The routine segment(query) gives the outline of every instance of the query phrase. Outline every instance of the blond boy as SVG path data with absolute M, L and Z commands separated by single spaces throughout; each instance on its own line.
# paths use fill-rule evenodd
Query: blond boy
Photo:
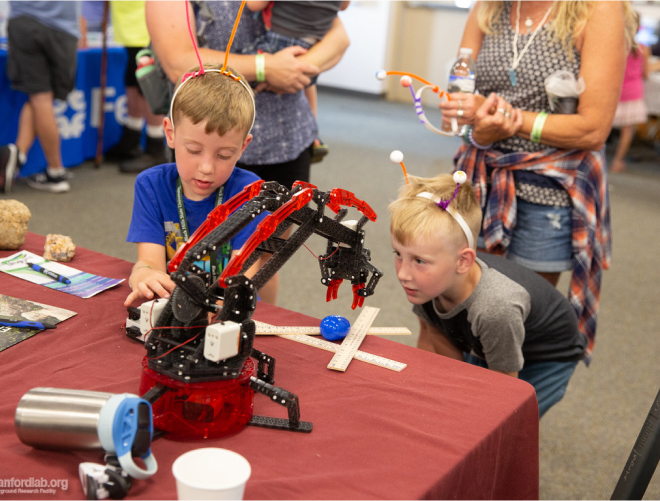
M 168 298 L 175 285 L 167 273 L 166 264 L 174 255 L 177 249 L 202 224 L 213 209 L 239 192 L 246 186 L 259 179 L 255 174 L 234 166 L 253 137 L 250 132 L 254 119 L 254 98 L 250 87 L 218 71 L 219 67 L 208 65 L 205 74 L 192 77 L 188 74 L 184 75 L 174 94 L 170 117 L 164 118 L 163 124 L 168 146 L 175 151 L 176 162 L 153 167 L 139 174 L 136 179 L 133 213 L 127 240 L 138 244 L 138 258 L 128 282 L 133 292 L 124 301 L 127 306 L 137 299 L 148 300 L 157 296 Z M 263 216 L 254 220 L 214 256 L 208 256 L 197 265 L 217 277 L 228 260 L 244 244 Z M 274 303 L 277 292 L 277 275 L 260 290 L 261 300 Z M 264 255 L 248 273 L 249 277 L 268 259 L 269 255 Z
M 481 222 L 481 210 L 470 184 L 457 184 L 461 176 L 441 175 L 431 179 L 409 177 L 410 185 L 402 188 L 399 198 L 390 205 L 391 221 L 390 226 L 397 276 L 420 322 L 419 348 L 470 363 L 525 380 L 534 386 L 539 404 L 539 417 L 562 398 L 569 380 L 587 345 L 586 337 L 579 332 L 575 312 L 566 299 L 543 278 L 505 258 L 475 252 L 475 246 Z

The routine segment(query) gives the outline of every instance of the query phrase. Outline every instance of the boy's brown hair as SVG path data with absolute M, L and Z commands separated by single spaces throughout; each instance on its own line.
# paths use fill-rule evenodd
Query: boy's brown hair
M 253 122 L 254 112 L 254 102 L 249 85 L 245 86 L 231 77 L 214 71 L 192 78 L 186 82 L 177 94 L 172 110 L 172 118 L 175 124 L 183 117 L 188 118 L 194 125 L 206 120 L 205 132 L 209 134 L 214 131 L 223 136 L 228 130 L 237 129 L 243 132 L 247 135 Z M 220 65 L 205 65 L 205 70 L 212 69 L 223 69 Z M 243 78 L 239 73 L 230 68 L 225 68 L 238 77 Z M 200 67 L 195 67 L 188 72 L 197 72 Z M 176 88 L 182 85 L 181 80 Z
M 417 197 L 419 193 L 428 192 L 443 200 L 450 200 L 456 188 L 456 184 L 451 174 L 443 174 L 430 179 L 408 176 L 409 185 L 404 185 L 400 190 L 398 199 L 389 205 L 390 217 L 390 231 L 396 240 L 405 245 L 419 239 L 426 241 L 441 236 L 445 237 L 449 236 L 459 248 L 467 243 L 467 239 L 461 227 L 451 214 L 436 205 L 433 201 L 423 197 Z M 482 214 L 480 206 L 470 182 L 462 184 L 455 198 L 450 204 L 450 208 L 460 214 L 466 222 L 472 232 L 475 243 L 480 230 Z

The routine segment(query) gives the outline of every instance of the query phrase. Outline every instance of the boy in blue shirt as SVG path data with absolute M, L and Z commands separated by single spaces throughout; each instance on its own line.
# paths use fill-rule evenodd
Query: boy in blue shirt
M 254 174 L 234 166 L 252 139 L 250 131 L 254 122 L 255 109 L 253 92 L 242 78 L 238 80 L 221 73 L 217 67 L 208 66 L 204 74 L 197 74 L 196 70 L 183 76 L 172 98 L 170 117 L 164 118 L 163 123 L 168 146 L 175 151 L 176 162 L 153 167 L 139 174 L 136 179 L 133 212 L 127 240 L 138 244 L 138 259 L 129 278 L 129 285 L 132 290 L 125 302 L 126 307 L 137 299 L 148 300 L 158 296 L 168 298 L 175 285 L 167 272 L 167 263 L 174 255 L 178 247 L 184 243 L 205 220 L 212 210 L 238 193 L 246 186 L 260 179 Z M 233 252 L 239 250 L 265 215 L 261 215 L 240 232 L 214 256 L 209 256 L 196 264 L 217 277 Z M 275 303 L 278 283 L 276 275 L 260 291 L 261 300 Z M 251 276 L 271 255 L 264 254 L 247 274 Z
M 463 184 L 467 176 L 459 171 L 454 176 L 442 175 L 430 180 L 408 176 L 410 185 L 404 187 L 399 198 L 390 205 L 391 219 L 390 226 L 397 276 L 420 322 L 419 348 L 487 368 L 528 382 L 535 388 L 540 416 L 562 398 L 578 361 L 582 359 L 587 345 L 587 337 L 579 331 L 576 313 L 566 298 L 546 280 L 535 273 L 505 258 L 476 252 L 475 245 L 481 223 L 481 209 L 471 186 Z

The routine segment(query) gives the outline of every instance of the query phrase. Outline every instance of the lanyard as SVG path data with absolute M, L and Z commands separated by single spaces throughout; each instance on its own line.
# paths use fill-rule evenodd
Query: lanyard
M 181 232 L 185 243 L 189 239 L 190 235 L 183 199 L 183 190 L 180 177 L 177 177 L 176 200 Z M 217 256 L 215 252 L 209 254 L 211 269 L 212 280 L 215 281 L 219 275 L 219 272 L 217 262 Z M 218 188 L 216 194 L 215 207 L 223 203 L 224 185 L 223 185 Z

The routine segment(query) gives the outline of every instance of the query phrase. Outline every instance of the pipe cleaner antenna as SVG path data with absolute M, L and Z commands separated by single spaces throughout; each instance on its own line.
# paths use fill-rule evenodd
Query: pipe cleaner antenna
M 222 68 L 223 72 L 227 67 L 228 57 L 233 41 L 239 22 L 241 18 L 244 7 L 246 3 L 246 0 L 243 0 L 240 7 L 233 27 L 229 41 L 227 47 L 225 51 L 225 56 L 224 63 Z
M 184 3 L 185 7 L 187 24 L 189 32 L 193 46 L 199 65 L 199 70 L 191 76 L 196 76 L 203 75 L 205 72 L 194 36 L 190 22 L 189 9 L 188 1 L 186 0 Z
M 175 99 L 178 93 L 185 83 L 192 78 L 211 72 L 219 73 L 222 75 L 229 77 L 238 82 L 245 88 L 251 98 L 254 110 L 252 124 L 248 132 L 249 133 L 252 129 L 256 115 L 256 106 L 253 93 L 244 80 L 227 69 L 227 63 L 230 50 L 246 1 L 247 0 L 243 0 L 239 9 L 230 37 L 225 53 L 225 58 L 223 66 L 220 70 L 214 69 L 205 70 L 200 56 L 190 20 L 188 0 L 185 0 L 186 16 L 189 33 L 191 40 L 199 65 L 199 70 L 196 72 L 187 73 L 182 76 L 181 83 L 176 89 L 170 102 L 170 109 L 169 116 L 174 129 L 174 125 L 173 112 Z
M 413 73 L 398 71 L 391 71 L 379 70 L 376 74 L 376 78 L 382 81 L 388 76 L 396 75 L 401 76 L 400 82 L 403 87 L 409 87 L 414 103 L 415 110 L 421 123 L 429 130 L 437 134 L 445 136 L 455 136 L 458 132 L 458 124 L 455 118 L 451 118 L 452 132 L 446 132 L 439 129 L 432 125 L 425 115 L 421 101 L 421 97 L 424 90 L 429 89 L 441 98 L 446 98 L 449 102 L 451 99 L 448 93 L 421 77 Z M 412 82 L 413 78 L 424 84 L 415 92 Z
M 401 165 L 406 183 L 408 186 L 410 185 L 406 168 L 403 162 L 403 160 L 404 156 L 402 152 L 398 150 L 394 150 L 390 155 L 390 160 L 394 163 L 398 163 Z

